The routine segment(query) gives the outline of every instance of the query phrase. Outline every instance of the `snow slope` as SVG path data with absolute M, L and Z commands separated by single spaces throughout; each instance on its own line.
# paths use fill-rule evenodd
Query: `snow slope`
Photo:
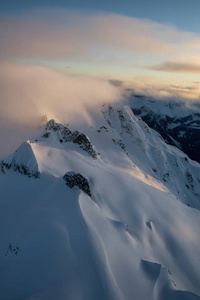
M 90 112 L 91 120 L 78 125 L 71 121 L 68 126 L 50 120 L 36 141 L 22 143 L 15 154 L 1 162 L 0 183 L 0 299 L 14 300 L 19 299 L 63 300 L 68 299 L 100 300 L 104 299 L 171 300 L 193 300 L 200 299 L 200 279 L 199 275 L 200 263 L 199 249 L 200 223 L 200 201 L 199 193 L 200 171 L 199 164 L 190 160 L 183 152 L 165 143 L 158 133 L 150 129 L 143 121 L 136 118 L 129 107 L 120 104 L 113 106 L 105 105 L 97 112 Z M 89 191 L 85 188 L 88 183 Z

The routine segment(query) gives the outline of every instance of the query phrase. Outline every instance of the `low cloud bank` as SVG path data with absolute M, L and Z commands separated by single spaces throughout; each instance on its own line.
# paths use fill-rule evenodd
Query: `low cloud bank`
M 200 103 L 200 83 L 196 82 L 192 82 L 188 85 L 172 84 L 151 83 L 153 82 L 144 81 L 146 80 L 142 78 L 139 81 L 139 79 L 132 82 L 122 82 L 121 85 L 124 89 L 129 89 L 129 94 L 133 93 L 136 94 L 140 95 L 144 95 L 148 97 L 151 97 L 158 101 L 172 101 L 183 102 L 187 105 L 198 106 Z

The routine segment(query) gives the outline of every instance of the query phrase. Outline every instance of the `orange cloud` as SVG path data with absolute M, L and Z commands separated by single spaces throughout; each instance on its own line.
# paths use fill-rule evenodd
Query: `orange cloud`
M 3 34 L 1 45 L 0 53 L 0 57 L 10 57 L 14 56 L 25 57 L 46 57 L 50 58 L 55 57 L 65 57 L 76 54 L 80 48 L 82 53 L 85 51 L 75 33 L 67 28 L 62 28 L 61 26 L 49 25 L 41 20 L 27 18 L 23 18 L 17 19 L 6 19 L 0 20 L 0 30 Z
M 156 65 L 147 67 L 148 69 L 165 72 L 169 72 L 184 73 L 200 73 L 200 64 L 187 63 L 181 62 L 167 62 Z

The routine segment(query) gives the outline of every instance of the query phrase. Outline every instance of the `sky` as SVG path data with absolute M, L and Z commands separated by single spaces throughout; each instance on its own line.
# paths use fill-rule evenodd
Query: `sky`
M 138 0 L 140 1 L 132 0 L 123 1 L 119 0 L 108 0 L 110 1 L 103 0 L 99 1 L 87 0 L 56 0 L 58 1 L 52 0 L 19 1 L 8 0 L 3 2 L 0 4 L 1 10 L 1 14 L 5 15 L 21 13 L 26 10 L 37 8 L 58 7 L 68 9 L 89 10 L 106 12 L 111 13 L 116 13 L 132 17 L 149 19 L 157 22 L 174 24 L 174 25 L 183 30 L 188 30 L 194 32 L 200 32 L 199 21 L 199 13 L 200 5 L 199 0 L 170 0 L 166 1 L 162 0 Z
M 200 101 L 200 29 L 199 22 L 200 0 L 167 0 L 142 0 L 138 1 L 130 0 L 91 1 L 87 0 L 44 0 L 14 1 L 8 0 L 0 2 L 0 36 L 1 42 L 0 53 L 0 141 L 5 145 L 3 155 L 7 150 L 9 145 L 16 139 L 14 147 L 18 142 L 30 137 L 39 120 L 44 114 L 55 115 L 58 119 L 62 119 L 64 111 L 66 117 L 64 121 L 68 122 L 68 117 L 81 112 L 82 116 L 88 117 L 87 108 L 106 101 L 117 101 L 121 97 L 123 88 L 132 88 L 135 92 L 153 96 L 159 98 L 181 98 L 194 101 Z
M 171 0 L 167 1 L 157 0 L 124 1 L 112 0 L 108 1 L 72 0 L 66 1 L 62 0 L 8 1 L 0 2 L 1 42 L 0 57 L 1 61 L 14 60 L 19 62 L 44 65 L 64 72 L 68 74 L 73 74 L 94 76 L 108 80 L 119 80 L 127 83 L 136 82 L 141 82 L 148 85 L 176 85 L 177 89 L 188 92 L 188 88 L 198 95 L 200 68 L 200 29 L 199 22 L 200 0 L 189 1 Z

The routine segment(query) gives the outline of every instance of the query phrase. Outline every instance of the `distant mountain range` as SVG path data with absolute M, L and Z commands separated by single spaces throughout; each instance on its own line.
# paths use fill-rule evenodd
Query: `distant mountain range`
M 187 154 L 190 158 L 199 162 L 200 162 L 200 109 L 196 107 L 187 107 L 186 102 L 164 101 L 159 101 L 145 96 L 137 95 L 132 95 L 131 107 L 135 115 L 142 118 L 150 127 L 159 132 L 166 142 L 177 147 Z

